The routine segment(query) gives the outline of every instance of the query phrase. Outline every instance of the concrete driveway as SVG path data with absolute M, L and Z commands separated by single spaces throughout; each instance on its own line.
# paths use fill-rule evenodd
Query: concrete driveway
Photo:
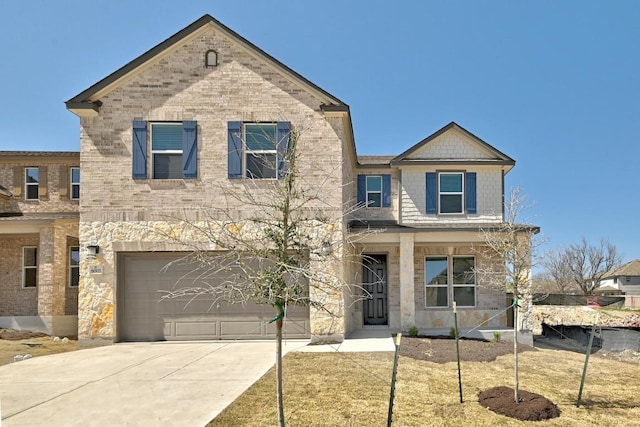
M 203 426 L 272 367 L 275 360 L 275 343 L 271 341 L 248 341 L 244 342 L 199 342 L 125 343 L 30 359 L 0 367 L 0 405 L 3 427 L 28 426 Z M 283 351 L 303 347 L 308 341 L 288 340 Z

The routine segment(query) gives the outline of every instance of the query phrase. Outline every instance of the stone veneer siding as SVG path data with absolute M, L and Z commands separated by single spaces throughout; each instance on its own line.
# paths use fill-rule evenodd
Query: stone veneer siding
M 117 339 L 118 327 L 115 312 L 118 293 L 117 254 L 121 252 L 178 251 L 189 252 L 194 246 L 213 249 L 191 225 L 204 226 L 204 223 L 195 223 L 154 221 L 143 222 L 81 223 L 80 228 L 81 240 L 90 241 L 100 246 L 100 254 L 93 260 L 87 259 L 85 250 L 81 252 L 81 269 L 80 273 L 81 291 L 79 295 L 78 322 L 78 336 L 87 346 L 93 339 L 98 343 Z M 342 281 L 342 249 L 338 246 L 334 255 L 323 260 L 313 260 L 310 267 L 323 282 L 332 281 L 334 286 L 325 286 L 312 282 L 310 292 L 312 300 L 323 303 L 323 310 L 311 309 L 311 333 L 315 336 L 343 338 L 345 333 L 344 324 L 344 306 L 342 299 L 345 285 Z M 337 224 L 333 226 L 328 226 L 316 236 L 316 241 L 340 241 L 341 229 Z M 102 266 L 102 274 L 91 274 L 90 270 L 91 266 Z M 167 240 L 168 233 L 176 236 L 176 240 Z M 242 229 L 251 227 L 246 225 L 237 227 Z

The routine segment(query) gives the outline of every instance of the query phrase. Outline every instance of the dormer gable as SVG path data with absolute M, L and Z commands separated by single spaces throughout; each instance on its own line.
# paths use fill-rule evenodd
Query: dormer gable
M 505 167 L 505 171 L 510 170 L 515 164 L 515 160 L 506 155 L 454 122 L 452 122 L 442 128 L 391 160 L 391 166 L 426 165 L 454 165 L 458 166 L 477 165 L 497 165 Z

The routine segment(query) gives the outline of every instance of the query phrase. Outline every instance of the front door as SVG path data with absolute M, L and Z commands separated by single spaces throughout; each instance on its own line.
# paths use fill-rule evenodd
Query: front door
M 363 255 L 363 294 L 364 292 L 363 307 L 364 325 L 388 325 L 387 299 L 386 255 Z

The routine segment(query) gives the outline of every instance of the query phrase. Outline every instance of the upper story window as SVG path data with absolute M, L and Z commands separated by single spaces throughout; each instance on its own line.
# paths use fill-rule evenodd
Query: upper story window
M 425 307 L 448 307 L 451 305 L 449 299 L 452 296 L 458 307 L 474 307 L 476 303 L 475 258 L 471 256 L 460 256 L 448 257 L 444 256 L 442 257 L 428 257 L 425 261 Z
M 287 154 L 290 140 L 291 128 L 290 122 L 259 123 L 228 122 L 228 179 L 246 178 L 251 179 L 274 179 L 283 177 L 287 170 Z
M 205 57 L 205 66 L 208 68 L 212 68 L 217 66 L 218 64 L 218 56 L 217 52 L 213 50 L 210 50 L 206 52 Z
M 367 207 L 382 207 L 382 176 L 366 176 L 366 195 Z
M 151 167 L 152 179 L 197 179 L 197 124 L 194 120 L 175 123 L 149 123 L 145 121 L 133 121 L 132 158 L 132 175 L 134 179 L 148 179 L 147 169 Z
M 277 178 L 277 154 L 276 127 L 275 123 L 265 124 L 248 123 L 244 125 L 245 149 L 245 164 L 246 178 L 256 179 Z
M 447 172 L 439 173 L 439 213 L 450 213 L 459 214 L 463 213 L 464 204 L 463 201 L 464 190 L 463 185 L 463 173 L 457 172 L 451 173 Z
M 426 177 L 426 214 L 477 214 L 476 185 L 476 172 L 427 172 Z
M 70 246 L 69 249 L 69 287 L 78 287 L 79 281 L 79 256 L 80 252 L 78 246 Z
M 36 167 L 26 167 L 25 170 L 25 200 L 39 200 L 39 183 L 40 179 L 39 175 L 39 169 Z
M 182 157 L 183 153 L 182 146 L 182 123 L 151 123 L 152 177 L 155 179 L 178 179 L 182 178 Z
M 357 190 L 358 194 L 358 203 L 367 207 L 391 207 L 391 175 L 387 174 L 383 174 L 381 175 L 358 175 L 358 186 Z
M 72 167 L 70 170 L 70 198 L 73 200 L 79 200 L 80 196 L 80 168 L 76 167 Z
M 37 285 L 38 272 L 37 247 L 23 247 L 23 259 L 22 268 L 23 272 L 22 277 L 22 286 L 25 288 L 36 287 Z

